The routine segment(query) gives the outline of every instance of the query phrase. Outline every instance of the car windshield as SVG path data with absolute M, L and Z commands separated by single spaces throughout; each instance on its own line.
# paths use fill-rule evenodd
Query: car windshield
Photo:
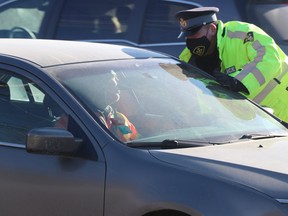
M 287 129 L 268 114 L 239 94 L 228 91 L 203 73 L 191 66 L 172 59 L 132 59 L 78 64 L 51 68 L 52 73 L 80 102 L 92 114 L 99 110 L 104 112 L 109 107 L 123 114 L 137 129 L 138 135 L 133 142 L 137 143 L 162 142 L 166 140 L 186 140 L 211 143 L 230 142 L 244 138 L 249 138 L 254 134 L 265 136 L 287 136 Z M 93 116 L 97 118 L 98 114 Z

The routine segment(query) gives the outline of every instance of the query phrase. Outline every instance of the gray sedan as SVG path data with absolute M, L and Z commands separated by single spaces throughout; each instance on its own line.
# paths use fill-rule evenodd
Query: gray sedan
M 239 94 L 228 91 L 203 72 L 176 59 L 150 51 L 129 47 L 95 43 L 49 40 L 13 39 L 0 39 L 0 46 L 0 192 L 1 215 L 11 215 L 48 216 L 52 215 L 119 216 L 265 216 L 288 216 L 288 132 L 286 124 Z

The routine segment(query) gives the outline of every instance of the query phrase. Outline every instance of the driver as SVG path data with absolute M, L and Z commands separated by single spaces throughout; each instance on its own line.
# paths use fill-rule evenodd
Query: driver
M 128 119 L 123 113 L 117 111 L 115 107 L 120 98 L 120 92 L 118 88 L 118 79 L 116 74 L 113 70 L 109 73 L 101 74 L 97 75 L 97 78 L 89 81 L 92 83 L 85 83 L 90 87 L 84 88 L 81 94 L 82 99 L 91 105 L 96 115 L 104 125 L 116 135 L 120 140 L 124 142 L 133 140 L 138 137 L 138 133 L 135 127 Z M 68 124 L 68 120 L 67 115 L 62 115 L 57 121 L 54 127 L 65 128 L 67 129 Z
M 113 71 L 111 71 L 111 77 L 106 84 L 102 82 L 103 94 L 104 95 L 98 94 L 99 98 L 97 98 L 97 104 L 98 108 L 96 114 L 104 125 L 108 128 L 122 141 L 130 141 L 136 139 L 138 135 L 137 131 L 135 127 L 128 119 L 123 113 L 118 112 L 114 106 L 120 99 L 120 92 L 118 88 L 118 79 L 116 73 Z

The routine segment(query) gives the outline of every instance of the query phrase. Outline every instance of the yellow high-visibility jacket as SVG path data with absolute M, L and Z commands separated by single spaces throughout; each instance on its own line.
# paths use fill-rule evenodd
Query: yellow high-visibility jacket
M 221 72 L 228 74 L 244 84 L 250 94 L 243 94 L 262 106 L 266 106 L 273 109 L 275 115 L 286 122 L 288 122 L 288 58 L 271 37 L 258 27 L 252 24 L 236 21 L 232 21 L 225 23 L 218 21 L 217 38 L 217 46 L 219 53 L 219 57 L 221 61 Z M 182 61 L 189 62 L 192 55 L 187 47 L 182 52 L 179 57 Z

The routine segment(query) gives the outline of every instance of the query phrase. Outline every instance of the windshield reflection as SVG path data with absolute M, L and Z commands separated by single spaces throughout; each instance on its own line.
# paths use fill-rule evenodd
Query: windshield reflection
M 181 64 L 177 61 L 169 59 L 143 59 L 139 60 L 125 60 L 110 62 L 86 63 L 71 67 L 64 71 L 58 71 L 55 75 L 93 114 L 97 111 L 105 113 L 108 106 L 116 113 L 121 113 L 125 121 L 125 117 L 135 128 L 137 135 L 129 136 L 124 142 L 138 141 L 145 142 L 160 142 L 167 139 L 194 140 L 213 142 L 232 140 L 238 139 L 244 134 L 279 134 L 287 135 L 287 130 L 278 122 L 266 113 L 248 101 L 239 94 L 226 91 L 214 81 L 187 65 Z M 107 104 L 107 92 L 111 93 L 111 89 L 115 89 L 117 99 Z M 117 78 L 117 83 L 110 86 L 109 81 L 112 72 Z M 119 138 L 116 132 L 111 131 Z M 122 127 L 123 131 L 128 130 Z M 100 116 L 95 114 L 95 118 Z

